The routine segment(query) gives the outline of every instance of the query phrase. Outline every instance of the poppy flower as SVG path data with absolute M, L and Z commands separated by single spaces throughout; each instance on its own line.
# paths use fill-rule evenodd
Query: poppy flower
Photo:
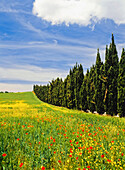
M 58 160 L 59 163 L 61 163 L 61 160 Z
M 124 154 L 125 153 L 120 154 L 123 156 Z
M 5 153 L 3 153 L 2 156 L 4 157 L 8 154 Z
M 19 141 L 19 138 L 17 138 L 17 141 Z
M 41 167 L 42 170 L 45 170 L 45 167 Z
M 87 166 L 87 168 L 90 168 L 92 166 Z
M 100 158 L 104 158 L 104 154 L 100 156 L 102 157 Z
M 22 167 L 23 165 L 23 163 L 20 163 L 19 167 Z
M 112 161 L 108 159 L 107 161 L 110 162 Z
M 72 157 L 72 155 L 69 155 L 69 157 Z

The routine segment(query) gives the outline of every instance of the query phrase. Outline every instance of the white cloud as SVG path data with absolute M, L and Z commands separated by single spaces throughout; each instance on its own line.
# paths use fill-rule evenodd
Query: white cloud
M 125 5 L 125 0 L 53 0 L 55 1 L 47 0 L 35 0 L 34 4 L 33 5 L 33 14 L 34 14 L 46 21 L 50 22 L 54 25 L 55 24 L 59 24 L 64 23 L 67 25 L 76 23 L 77 24 L 86 26 L 93 23 L 93 20 L 95 23 L 103 19 L 112 19 L 117 24 L 124 24 L 125 22 L 125 11 L 124 13 Z
M 58 77 L 62 78 L 66 77 L 67 73 L 67 72 L 61 70 L 48 68 L 39 68 L 41 67 L 27 65 L 23 66 L 16 65 L 16 66 L 13 67 L 15 68 L 4 68 L 0 67 L 0 76 L 1 80 L 4 79 L 11 80 L 15 80 L 30 81 L 34 81 L 35 84 L 35 81 L 45 82 L 45 83 L 52 80 L 53 78 L 56 79 Z

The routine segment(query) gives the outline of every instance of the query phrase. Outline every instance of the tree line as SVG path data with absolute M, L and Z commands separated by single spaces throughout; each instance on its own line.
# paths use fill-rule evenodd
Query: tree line
M 119 62 L 119 60 L 113 34 L 112 35 L 112 41 L 109 46 L 110 47 L 106 46 L 105 55 L 105 60 L 104 64 L 101 60 L 99 49 L 97 51 L 96 64 L 88 69 L 86 74 L 83 73 L 83 69 L 82 65 L 77 64 L 72 68 L 67 76 L 63 81 L 62 78 L 57 78 L 56 80 L 52 80 L 49 84 L 45 85 L 34 85 L 33 89 L 37 97 L 41 100 L 50 104 L 58 106 L 63 106 L 72 109 L 85 110 L 83 111 L 89 110 L 92 112 L 96 111 L 100 114 L 105 113 L 112 116 L 119 114 L 120 118 L 125 116 L 125 51 L 123 47 L 121 57 Z

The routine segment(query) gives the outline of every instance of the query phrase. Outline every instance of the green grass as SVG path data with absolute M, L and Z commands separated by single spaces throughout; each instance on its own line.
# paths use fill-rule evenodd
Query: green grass
M 39 101 L 35 95 L 31 92 L 27 92 L 25 93 L 12 93 L 0 94 L 0 168 L 8 170 L 19 170 L 17 169 L 34 170 L 45 169 L 66 170 L 91 169 L 96 170 L 118 169 L 120 170 L 125 169 L 125 118 L 119 118 L 96 115 L 89 113 L 85 113 L 81 111 L 71 110 L 65 108 L 53 106 L 43 102 Z

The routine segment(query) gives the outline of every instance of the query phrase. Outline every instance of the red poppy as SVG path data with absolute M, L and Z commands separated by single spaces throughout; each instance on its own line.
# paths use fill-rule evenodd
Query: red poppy
M 87 166 L 87 168 L 90 168 L 92 166 Z
M 72 157 L 72 155 L 69 155 L 69 157 Z
M 45 170 L 45 167 L 40 168 L 43 170 Z
M 58 160 L 59 163 L 61 163 L 61 160 Z
M 54 155 L 56 153 L 54 150 Z
M 71 143 L 72 143 L 72 140 L 68 141 Z
M 8 155 L 5 153 L 2 154 L 3 158 L 4 157 Z
M 120 154 L 123 156 L 124 154 L 125 153 Z
M 53 142 L 55 142 L 55 139 L 53 139 Z
M 107 161 L 110 162 L 112 161 L 108 159 Z
M 80 147 L 78 147 L 78 149 L 83 149 Z
M 28 135 L 28 133 L 25 134 Z
M 83 170 L 86 170 L 86 168 L 83 168 Z
M 23 163 L 20 163 L 19 167 L 22 167 L 23 165 Z
M 17 141 L 19 141 L 19 138 L 17 138 Z
M 104 158 L 104 154 L 100 156 L 102 157 L 100 158 Z
M 76 157 L 76 160 L 78 160 L 78 157 Z
M 77 145 L 79 142 L 76 142 Z

